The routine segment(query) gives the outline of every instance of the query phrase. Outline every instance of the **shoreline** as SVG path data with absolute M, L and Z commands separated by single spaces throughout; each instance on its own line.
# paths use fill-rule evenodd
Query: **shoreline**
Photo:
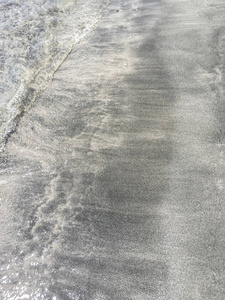
M 106 0 L 102 2 L 103 9 L 101 6 L 100 16 L 95 20 L 91 19 L 87 24 L 83 25 L 83 29 L 80 28 L 81 25 L 78 22 L 76 30 L 69 43 L 67 46 L 63 45 L 58 49 L 59 53 L 55 55 L 54 60 L 51 56 L 49 59 L 53 60 L 53 62 L 49 61 L 47 57 L 41 57 L 41 64 L 37 70 L 31 68 L 24 71 L 24 74 L 21 75 L 20 85 L 14 96 L 6 103 L 7 120 L 3 121 L 0 130 L 0 153 L 3 151 L 6 144 L 11 135 L 15 132 L 21 118 L 27 110 L 31 108 L 33 104 L 36 100 L 42 94 L 46 88 L 50 85 L 55 73 L 60 66 L 73 49 L 92 33 L 97 27 L 99 22 L 107 9 L 107 7 L 111 0 Z M 28 72 L 32 72 L 31 73 L 28 80 L 26 77 Z M 35 63 L 38 64 L 38 61 Z M 81 10 L 81 14 L 83 13 Z

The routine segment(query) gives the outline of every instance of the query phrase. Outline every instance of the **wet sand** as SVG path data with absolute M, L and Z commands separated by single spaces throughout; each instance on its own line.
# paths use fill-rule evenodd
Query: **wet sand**
M 225 296 L 224 275 L 225 218 L 224 213 L 225 162 L 224 155 L 224 36 L 225 30 L 222 25 L 225 7 L 222 1 L 182 1 L 176 0 L 154 1 L 112 1 L 105 15 L 97 28 L 89 37 L 73 50 L 55 74 L 52 83 L 36 101 L 32 108 L 24 114 L 15 132 L 9 139 L 1 158 L 0 184 L 1 188 L 0 224 L 3 229 L 0 237 L 1 283 L 1 299 L 11 299 L 148 300 L 173 300 L 208 299 L 223 300 Z

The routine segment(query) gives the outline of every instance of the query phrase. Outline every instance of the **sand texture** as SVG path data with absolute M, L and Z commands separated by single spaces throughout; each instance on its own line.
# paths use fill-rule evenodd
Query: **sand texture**
M 225 300 L 225 294 L 225 153 L 225 121 L 224 76 L 225 30 L 224 24 L 225 4 L 223 0 L 119 0 L 112 0 L 98 26 L 92 33 L 73 49 L 55 73 L 52 82 L 23 115 L 14 133 L 10 136 L 1 156 L 0 169 L 0 260 L 1 266 L 0 299 L 69 300 Z

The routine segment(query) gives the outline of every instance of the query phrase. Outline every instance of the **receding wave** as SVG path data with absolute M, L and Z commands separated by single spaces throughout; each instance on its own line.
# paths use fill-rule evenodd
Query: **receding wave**
M 94 29 L 108 4 L 109 0 L 36 0 L 32 1 L 16 0 L 2 0 L 0 6 L 1 29 L 0 44 L 1 42 L 0 54 L 0 149 L 3 149 L 8 137 L 15 129 L 21 116 L 26 109 L 30 107 L 37 97 L 46 87 L 50 83 L 54 73 L 70 52 L 75 44 L 79 43 L 88 33 Z

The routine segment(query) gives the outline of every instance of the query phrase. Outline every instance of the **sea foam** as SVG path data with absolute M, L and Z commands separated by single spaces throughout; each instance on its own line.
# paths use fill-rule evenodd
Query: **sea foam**
M 103 13 L 109 1 L 110 0 L 34 0 L 30 1 L 18 0 L 2 0 L 0 6 L 1 31 L 0 38 L 0 139 L 1 150 L 3 150 L 8 137 L 14 132 L 19 121 L 25 110 L 29 108 L 38 96 L 47 86 L 50 83 L 54 73 L 74 47 L 78 43 L 90 33 L 95 28 Z

